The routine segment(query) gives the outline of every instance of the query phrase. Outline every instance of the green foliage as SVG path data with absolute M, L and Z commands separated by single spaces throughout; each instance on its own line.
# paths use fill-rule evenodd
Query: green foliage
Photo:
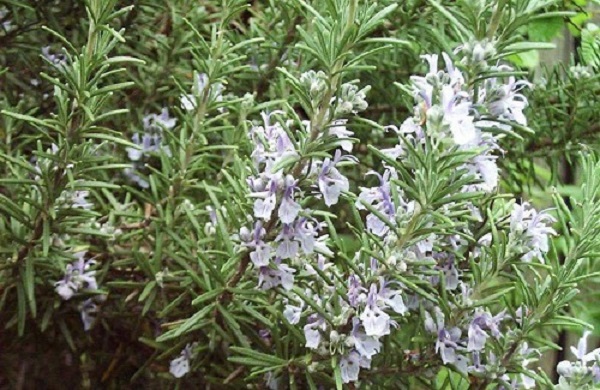
M 547 336 L 562 327 L 583 328 L 589 325 L 568 312 L 579 291 L 593 291 L 597 283 L 600 236 L 600 164 L 594 156 L 598 144 L 600 43 L 597 26 L 589 24 L 581 30 L 581 65 L 544 70 L 541 82 L 525 93 L 529 99 L 528 124 L 493 128 L 507 154 L 500 160 L 504 191 L 554 202 L 559 235 L 554 239 L 545 264 L 519 261 L 521 253 L 511 252 L 508 217 L 513 203 L 507 194 L 461 190 L 480 183 L 465 166 L 481 151 L 462 150 L 449 144 L 427 143 L 427 153 L 406 141 L 405 160 L 395 160 L 381 150 L 395 144 L 386 124 L 400 125 L 411 114 L 412 90 L 406 90 L 410 75 L 423 73 L 419 55 L 444 51 L 465 57 L 478 44 L 491 47 L 484 60 L 491 65 L 504 60 L 529 69 L 537 65 L 537 52 L 554 46 L 549 42 L 584 12 L 579 7 L 556 0 L 478 1 L 243 0 L 127 2 L 112 0 L 60 1 L 0 1 L 0 346 L 0 387 L 59 385 L 87 388 L 139 387 L 264 388 L 265 378 L 279 378 L 281 388 L 345 388 L 339 355 L 323 356 L 306 347 L 306 335 L 284 315 L 285 305 L 298 297 L 331 327 L 348 328 L 337 307 L 326 307 L 316 293 L 332 290 L 331 303 L 348 298 L 347 275 L 359 275 L 363 284 L 377 283 L 379 276 L 393 278 L 414 295 L 440 308 L 452 322 L 481 307 L 503 308 L 513 316 L 522 304 L 534 308 L 516 334 L 492 347 L 512 375 L 523 369 L 514 352 L 525 341 L 544 350 L 556 347 Z M 297 152 L 272 169 L 299 178 L 298 186 L 316 188 L 309 175 L 311 164 L 332 157 L 344 140 L 328 134 L 344 103 L 350 104 L 346 118 L 359 164 L 338 164 L 351 183 L 335 206 L 324 209 L 321 198 L 307 190 L 301 206 L 315 208 L 339 273 L 332 277 L 320 268 L 298 271 L 294 288 L 259 289 L 249 253 L 240 243 L 240 231 L 252 221 L 253 203 L 247 180 L 257 174 L 250 137 L 265 111 L 283 125 Z M 384 340 L 384 352 L 373 361 L 374 372 L 361 375 L 365 388 L 497 388 L 500 382 L 465 374 L 442 363 L 422 325 L 423 307 L 409 319 L 396 317 L 404 332 Z M 454 312 L 461 299 L 429 281 L 442 276 L 435 260 L 416 261 L 414 273 L 397 272 L 380 239 L 365 228 L 365 213 L 376 215 L 397 235 L 396 249 L 405 249 L 433 235 L 461 237 L 470 248 L 489 233 L 495 243 L 476 260 L 458 252 L 465 278 L 476 285 L 471 303 Z M 396 169 L 394 202 L 405 195 L 416 204 L 410 219 L 393 221 L 356 195 L 376 178 L 364 175 L 387 165 Z M 78 252 L 94 260 L 80 270 L 93 273 L 98 288 L 88 284 L 66 299 L 57 291 Z M 467 86 L 481 92 L 489 79 L 525 75 L 520 71 L 489 70 L 462 62 Z M 189 376 L 174 380 L 168 366 L 188 344 L 195 347 Z M 582 166 L 577 188 L 561 183 L 559 171 L 566 159 Z M 161 145 L 149 152 L 141 140 L 153 113 L 153 134 Z M 465 210 L 465 204 L 475 204 L 486 212 L 481 221 Z M 376 277 L 365 274 L 374 258 L 386 271 Z M 538 383 L 549 385 L 551 380 L 537 369 Z M 318 280 L 323 291 L 306 290 L 312 280 Z M 167 119 L 156 120 L 162 108 L 168 108 Z M 561 197 L 576 192 L 568 202 Z

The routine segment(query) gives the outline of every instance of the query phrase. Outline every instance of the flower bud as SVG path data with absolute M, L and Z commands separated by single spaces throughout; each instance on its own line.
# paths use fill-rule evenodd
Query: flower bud
M 557 365 L 556 370 L 559 375 L 564 377 L 567 378 L 571 377 L 573 374 L 573 370 L 572 363 L 568 361 L 564 360 L 566 361 L 562 361 Z

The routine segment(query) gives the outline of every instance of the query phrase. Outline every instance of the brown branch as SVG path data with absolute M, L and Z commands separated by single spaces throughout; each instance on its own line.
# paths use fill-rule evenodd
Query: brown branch
M 296 27 L 301 21 L 301 17 L 297 16 L 291 23 L 288 28 L 286 36 L 279 49 L 275 56 L 271 60 L 268 65 L 266 70 L 263 74 L 256 88 L 257 100 L 261 99 L 266 91 L 267 91 L 269 82 L 276 68 L 284 54 L 286 49 L 293 41 L 295 37 Z
M 568 139 L 564 139 L 556 141 L 549 139 L 545 139 L 539 142 L 531 142 L 526 148 L 526 153 L 535 152 L 548 148 L 553 149 L 564 147 L 567 141 L 572 141 L 574 137 L 569 137 Z M 577 139 L 592 137 L 600 133 L 600 124 L 597 123 L 591 126 L 585 131 L 577 135 Z
M 228 384 L 235 379 L 241 374 L 244 372 L 245 368 L 244 366 L 240 366 L 230 374 L 223 382 L 223 384 Z
M 40 239 L 43 233 L 43 229 L 44 217 L 40 214 L 39 214 L 35 224 L 34 229 L 32 236 L 26 245 L 19 250 L 16 261 L 17 264 L 23 261 L 27 256 L 31 250 L 35 245 L 36 241 Z

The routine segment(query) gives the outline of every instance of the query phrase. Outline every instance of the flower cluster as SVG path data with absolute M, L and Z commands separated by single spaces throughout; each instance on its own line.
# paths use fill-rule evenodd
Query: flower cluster
M 371 173 L 379 178 L 379 185 L 371 188 L 361 187 L 361 191 L 356 202 L 356 208 L 360 210 L 365 210 L 368 206 L 372 211 L 366 217 L 366 225 L 368 230 L 375 235 L 383 238 L 387 236 L 390 231 L 390 226 L 397 227 L 408 221 L 414 212 L 416 203 L 413 201 L 408 201 L 404 200 L 403 191 L 394 181 L 397 177 L 397 173 L 393 167 L 386 167 L 383 175 L 373 172 Z M 392 190 L 398 195 L 394 198 Z
M 82 289 L 93 290 L 97 290 L 98 287 L 97 282 L 95 277 L 96 271 L 90 269 L 97 263 L 93 260 L 85 260 L 85 252 L 78 252 L 73 255 L 77 260 L 71 264 L 67 264 L 64 277 L 63 279 L 55 283 L 55 290 L 60 295 L 63 300 L 68 300 L 72 298 L 75 293 Z
M 194 111 L 199 105 L 199 103 L 206 100 L 219 103 L 223 101 L 223 97 L 222 94 L 225 88 L 222 84 L 218 83 L 211 85 L 209 83 L 208 75 L 204 73 L 194 73 L 194 83 L 192 87 L 192 94 L 182 94 L 180 98 L 182 108 L 188 111 Z M 222 107 L 218 110 L 222 111 Z
M 475 202 L 442 201 L 434 210 L 404 182 L 406 176 L 421 177 L 426 174 L 419 166 L 418 159 L 448 159 L 459 156 L 453 166 L 468 177 L 449 174 L 449 184 L 459 183 L 456 190 L 468 200 L 497 190 L 499 179 L 500 136 L 513 124 L 526 125 L 524 110 L 528 102 L 519 91 L 529 84 L 511 79 L 487 78 L 476 92 L 447 54 L 442 54 L 446 68 L 439 69 L 437 55 L 424 56 L 430 67 L 426 76 L 411 76 L 412 89 L 416 102 L 413 115 L 398 126 L 388 126 L 397 136 L 397 144 L 380 152 L 386 157 L 382 173 L 371 171 L 367 175 L 377 179 L 376 186 L 360 187 L 353 206 L 364 214 L 366 230 L 361 251 L 350 260 L 352 267 L 341 267 L 334 261 L 333 242 L 323 230 L 327 226 L 313 207 L 321 201 L 327 208 L 336 205 L 344 194 L 350 192 L 350 182 L 340 169 L 345 163 L 355 163 L 352 140 L 344 115 L 355 114 L 367 108 L 366 91 L 351 83 L 344 84 L 339 95 L 331 98 L 326 114 L 328 125 L 306 121 L 299 123 L 286 119 L 285 112 L 262 113 L 262 123 L 254 123 L 249 133 L 252 146 L 251 171 L 246 180 L 252 201 L 252 214 L 237 236 L 240 253 L 256 272 L 259 289 L 276 289 L 283 302 L 283 315 L 288 324 L 303 327 L 305 347 L 317 356 L 334 358 L 343 383 L 358 382 L 361 369 L 369 369 L 373 360 L 384 348 L 384 338 L 395 332 L 402 332 L 403 324 L 417 317 L 423 336 L 432 338 L 430 348 L 411 355 L 411 363 L 419 367 L 421 356 L 429 356 L 461 373 L 494 380 L 500 386 L 531 388 L 535 383 L 527 366 L 539 354 L 515 336 L 523 320 L 491 306 L 474 306 L 474 296 L 481 293 L 473 282 L 468 260 L 479 263 L 493 240 L 489 232 L 475 242 L 467 238 L 475 236 L 475 221 L 481 225 L 485 211 Z M 552 219 L 548 214 L 537 212 L 525 204 L 516 206 L 511 214 L 508 245 L 525 261 L 542 260 L 547 251 Z M 463 66 L 476 66 L 482 69 L 508 70 L 506 66 L 489 67 L 487 62 L 494 52 L 493 44 L 484 42 L 461 48 Z M 199 99 L 220 100 L 221 89 L 209 87 L 206 75 L 198 75 L 193 95 L 182 95 L 182 105 L 189 110 L 197 108 Z M 329 87 L 324 72 L 306 72 L 298 80 L 313 102 L 323 101 Z M 171 365 L 173 375 L 180 378 L 189 370 L 190 353 L 187 347 Z M 511 361 L 522 365 L 521 371 L 507 371 L 500 346 L 512 345 Z M 311 142 L 321 143 L 331 154 L 316 153 L 307 160 L 305 146 Z M 211 220 L 204 229 L 210 233 L 217 226 L 217 209 L 207 208 Z M 440 293 L 437 298 L 415 287 L 416 282 Z M 454 227 L 446 234 L 436 228 L 441 222 Z M 275 371 L 266 376 L 270 386 L 279 381 Z M 312 109 L 319 113 L 323 108 L 314 102 Z M 453 299 L 441 299 L 448 294 L 453 294 Z
M 303 263 L 320 259 L 331 254 L 325 243 L 329 236 L 320 233 L 324 225 L 313 216 L 311 210 L 301 206 L 301 201 L 308 196 L 322 198 L 328 207 L 338 203 L 341 194 L 349 189 L 348 179 L 339 172 L 338 165 L 342 161 L 351 159 L 337 150 L 334 157 L 321 160 L 313 160 L 312 165 L 304 164 L 300 161 L 295 141 L 286 128 L 292 125 L 291 121 L 281 122 L 272 119 L 282 112 L 262 113 L 263 124 L 252 127 L 250 134 L 254 148 L 251 155 L 256 174 L 247 179 L 253 201 L 253 222 L 251 227 L 244 227 L 240 230 L 239 237 L 243 247 L 248 250 L 251 262 L 259 272 L 259 286 L 265 289 L 273 288 L 280 285 L 288 291 L 292 288 L 297 267 L 303 267 Z M 344 128 L 343 123 L 337 121 L 332 127 L 337 138 L 352 134 Z M 309 123 L 302 123 L 306 133 L 310 133 Z M 299 176 L 305 177 L 301 184 Z M 293 165 L 292 169 L 284 169 Z
M 127 178 L 142 188 L 148 188 L 149 184 L 141 175 L 139 171 L 143 168 L 146 160 L 156 153 L 163 153 L 168 156 L 172 156 L 168 146 L 164 141 L 164 131 L 174 129 L 177 120 L 169 116 L 168 108 L 163 108 L 160 114 L 149 114 L 143 118 L 143 133 L 135 133 L 132 137 L 132 142 L 137 146 L 136 148 L 130 147 L 126 149 L 129 158 L 133 165 L 133 168 L 126 168 L 124 173 Z
M 357 379 L 360 367 L 368 367 L 372 358 L 381 348 L 380 338 L 390 333 L 390 329 L 396 324 L 386 312 L 393 311 L 402 315 L 407 310 L 395 285 L 381 278 L 377 281 L 368 282 L 357 275 L 351 275 L 348 281 L 346 297 L 339 295 L 335 288 L 335 280 L 343 277 L 328 259 L 334 254 L 327 248 L 328 235 L 322 233 L 324 225 L 304 203 L 309 199 L 321 199 L 327 207 L 336 205 L 344 192 L 350 191 L 348 178 L 340 172 L 343 163 L 353 163 L 357 160 L 349 154 L 352 150 L 352 132 L 346 128 L 347 120 L 339 117 L 366 109 L 365 94 L 368 88 L 360 90 L 353 84 L 344 84 L 341 95 L 331 100 L 335 107 L 333 120 L 318 133 L 314 134 L 310 122 L 302 122 L 300 131 L 318 142 L 329 142 L 336 149 L 332 157 L 314 158 L 307 164 L 300 160 L 297 141 L 291 135 L 293 122 L 273 120 L 282 112 L 262 113 L 263 125 L 253 127 L 250 133 L 254 148 L 251 156 L 256 174 L 247 179 L 254 200 L 252 228 L 244 227 L 239 232 L 240 243 L 249 253 L 249 259 L 259 272 L 258 285 L 264 289 L 280 286 L 289 291 L 293 288 L 296 276 L 302 273 L 307 276 L 302 282 L 304 295 L 325 309 L 320 313 L 305 305 L 303 297 L 290 291 L 284 314 L 290 324 L 304 323 L 305 346 L 321 355 L 338 355 L 342 379 L 347 383 Z M 323 73 L 308 72 L 299 79 L 313 98 L 319 99 L 326 89 Z M 334 319 L 322 313 L 337 313 Z
M 478 99 L 477 106 L 484 104 L 492 93 L 483 88 L 478 97 L 473 97 L 473 91 L 466 89 L 463 74 L 453 65 L 449 56 L 443 52 L 443 57 L 446 64 L 446 71 L 438 70 L 438 55 L 432 55 L 422 56 L 428 61 L 430 69 L 426 76 L 411 76 L 415 96 L 420 103 L 415 108 L 415 117 L 407 119 L 400 128 L 400 133 L 414 135 L 418 141 L 427 136 L 434 142 L 464 150 L 477 150 L 481 152 L 467 164 L 468 170 L 482 182 L 478 185 L 471 186 L 465 190 L 482 190 L 490 193 L 498 186 L 498 170 L 496 162 L 496 156 L 492 153 L 499 149 L 496 138 L 489 132 L 485 131 L 488 127 L 503 126 L 489 120 L 482 120 L 480 114 L 475 107 L 474 99 Z M 516 112 L 513 101 L 510 96 L 498 102 L 502 102 L 510 109 Z M 506 87 L 502 85 L 497 87 L 489 86 L 489 91 L 495 92 Z
M 299 324 L 302 314 L 307 315 L 307 321 L 303 328 L 306 341 L 305 346 L 321 355 L 340 355 L 339 364 L 342 380 L 346 383 L 358 380 L 361 367 L 370 368 L 372 358 L 381 351 L 382 345 L 381 338 L 390 334 L 392 328 L 398 326 L 388 313 L 405 314 L 408 310 L 404 303 L 399 286 L 382 278 L 365 286 L 358 275 L 353 274 L 348 277 L 345 296 L 340 296 L 332 285 L 319 285 L 321 289 L 325 288 L 325 293 L 318 295 L 309 287 L 303 293 L 322 307 L 326 313 L 337 313 L 333 321 L 329 321 L 320 314 L 304 308 L 303 301 L 297 296 L 298 305 L 286 304 L 284 315 L 290 324 Z M 326 267 L 321 264 L 322 271 L 333 279 L 334 270 L 329 263 Z M 366 273 L 367 275 L 377 268 L 374 260 L 372 270 Z
M 94 259 L 85 260 L 85 252 L 78 252 L 74 254 L 76 261 L 67 265 L 63 279 L 55 283 L 55 290 L 64 301 L 70 300 L 77 292 L 84 289 L 92 291 L 98 289 L 95 270 L 91 269 L 96 263 Z M 96 301 L 101 301 L 105 298 L 102 295 L 87 299 L 79 305 L 79 309 L 84 327 L 85 332 L 89 330 L 95 321 L 94 314 L 98 311 L 98 307 Z
M 546 213 L 539 213 L 526 202 L 522 204 L 515 204 L 510 216 L 510 237 L 512 244 L 512 248 L 519 253 L 522 253 L 521 259 L 525 261 L 530 261 L 533 259 L 543 259 L 542 255 L 548 252 L 549 248 L 549 236 L 557 234 L 549 224 L 555 221 L 553 217 Z
M 589 331 L 586 331 L 578 342 L 577 348 L 571 347 L 571 351 L 577 360 L 573 362 L 566 360 L 560 362 L 557 366 L 557 372 L 560 376 L 558 385 L 554 386 L 556 390 L 578 389 L 589 389 L 596 388 L 600 383 L 600 347 L 587 353 L 587 339 L 590 333 Z
M 57 201 L 63 208 L 78 208 L 88 210 L 93 207 L 93 203 L 88 200 L 89 191 L 85 190 L 64 190 Z
M 490 345 L 489 338 L 495 339 L 494 346 L 509 342 L 518 321 L 503 311 L 493 314 L 489 309 L 471 307 L 474 286 L 462 278 L 463 271 L 459 265 L 460 253 L 477 258 L 485 245 L 491 241 L 491 235 L 484 236 L 473 247 L 459 235 L 440 236 L 435 234 L 424 235 L 417 240 L 403 241 L 402 233 L 418 220 L 425 229 L 434 225 L 434 220 L 421 210 L 420 202 L 411 198 L 400 184 L 399 172 L 390 164 L 384 163 L 384 174 L 372 172 L 379 180 L 378 186 L 361 188 L 356 204 L 357 209 L 366 211 L 366 229 L 381 241 L 379 257 L 386 259 L 385 267 L 372 260 L 371 275 L 381 275 L 393 270 L 379 289 L 373 283 L 366 289 L 361 286 L 358 278 L 352 276 L 348 288 L 348 300 L 339 304 L 349 306 L 353 325 L 352 337 L 336 335 L 344 340 L 346 352 L 340 362 L 344 383 L 357 380 L 360 367 L 368 367 L 372 358 L 381 348 L 380 337 L 389 334 L 396 325 L 390 314 L 403 316 L 413 311 L 424 313 L 423 329 L 435 339 L 434 348 L 444 365 L 452 365 L 457 371 L 498 378 L 517 387 L 531 388 L 533 382 L 526 367 L 536 353 L 522 344 L 518 357 L 523 363 L 523 375 L 509 377 Z M 498 138 L 494 129 L 507 129 L 508 123 L 527 124 L 523 112 L 527 102 L 519 92 L 527 83 L 510 78 L 506 84 L 499 79 L 489 79 L 477 94 L 466 85 L 463 75 L 452 63 L 450 56 L 443 54 L 446 69 L 438 69 L 437 55 L 424 56 L 430 66 L 427 75 L 411 77 L 416 104 L 413 117 L 407 119 L 400 127 L 389 126 L 398 136 L 398 144 L 380 152 L 406 167 L 411 167 L 410 152 L 441 157 L 448 150 L 464 151 L 468 157 L 461 167 L 472 175 L 473 181 L 463 186 L 461 191 L 466 194 L 479 191 L 492 192 L 498 187 L 499 173 L 497 164 Z M 524 260 L 541 259 L 548 249 L 548 235 L 555 233 L 547 223 L 553 222 L 552 217 L 528 208 L 511 214 L 511 244 L 519 245 Z M 393 280 L 399 272 L 427 281 L 435 287 L 456 293 L 456 300 L 446 301 L 446 310 L 421 296 L 406 293 L 404 284 Z M 322 318 L 313 315 L 312 321 L 305 328 L 307 347 L 316 348 L 320 345 L 320 335 L 328 328 Z M 469 55 L 478 56 L 462 63 L 478 60 L 480 66 L 488 66 L 483 62 L 493 50 L 487 44 L 473 47 Z M 463 204 L 465 214 L 481 221 L 482 212 L 472 203 Z M 474 236 L 468 225 L 456 218 L 455 225 L 460 226 L 465 236 Z M 399 304 L 390 305 L 384 286 L 396 285 L 390 296 Z M 445 215 L 457 205 L 451 203 L 443 206 Z M 413 177 L 419 175 L 417 167 L 411 168 Z
M 42 48 L 42 54 L 45 59 L 57 69 L 61 70 L 65 68 L 67 64 L 67 56 L 62 53 L 52 53 L 50 46 L 46 46 Z

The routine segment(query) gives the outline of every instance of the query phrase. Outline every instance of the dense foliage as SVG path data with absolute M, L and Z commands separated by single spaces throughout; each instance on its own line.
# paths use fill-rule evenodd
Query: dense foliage
M 600 276 L 600 162 L 596 156 L 600 118 L 600 29 L 588 20 L 587 3 L 549 0 L 393 0 L 149 1 L 0 1 L 0 255 L 0 387 L 156 387 L 195 386 L 201 388 L 377 388 L 444 389 L 593 388 L 600 380 L 600 349 L 589 351 L 587 339 L 600 315 L 588 306 Z M 567 25 L 582 43 L 570 64 L 539 69 L 537 56 Z M 551 340 L 562 328 L 584 332 L 572 359 L 559 362 L 555 379 L 538 366 L 542 353 L 562 347 Z

